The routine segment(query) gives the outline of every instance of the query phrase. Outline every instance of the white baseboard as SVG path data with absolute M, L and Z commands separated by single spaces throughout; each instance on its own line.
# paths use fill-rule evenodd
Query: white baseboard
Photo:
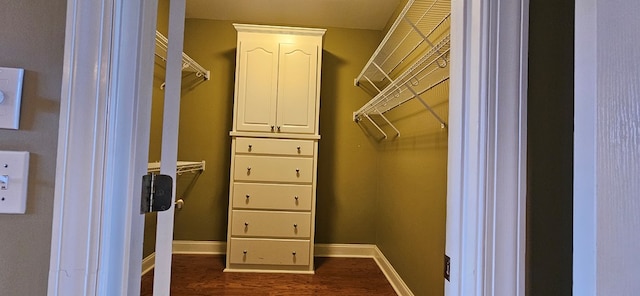
M 403 296 L 415 296 L 396 271 L 378 247 L 374 246 L 375 251 L 375 255 L 373 258 L 376 262 L 398 295 Z
M 226 253 L 226 242 L 218 241 L 190 241 L 174 240 L 172 245 L 173 249 L 172 254 L 209 254 L 222 255 Z
M 377 264 L 398 295 L 403 296 L 414 296 L 414 295 L 378 247 L 374 245 L 366 244 L 315 244 L 314 251 L 316 257 L 337 257 L 360 258 L 372 258 Z M 222 255 L 226 253 L 226 242 L 214 241 L 173 241 L 173 254 L 209 254 Z M 153 268 L 155 253 L 154 253 L 143 259 L 143 275 Z
M 154 268 L 155 262 L 155 252 L 151 254 L 143 259 L 142 264 L 142 275 L 146 274 L 148 272 Z

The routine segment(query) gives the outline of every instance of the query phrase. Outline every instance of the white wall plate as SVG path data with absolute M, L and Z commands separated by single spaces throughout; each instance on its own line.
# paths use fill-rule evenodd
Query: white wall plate
M 0 214 L 4 213 L 17 214 L 24 214 L 26 210 L 27 188 L 28 180 L 29 152 L 21 151 L 0 151 Z
M 0 67 L 0 128 L 9 129 L 19 129 L 20 108 L 22 92 L 22 88 L 24 73 L 24 69 L 14 68 L 8 68 Z

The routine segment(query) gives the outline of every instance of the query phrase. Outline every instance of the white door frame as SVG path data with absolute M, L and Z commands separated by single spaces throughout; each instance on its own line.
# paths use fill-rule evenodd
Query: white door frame
M 140 179 L 146 172 L 151 90 L 153 35 L 140 32 L 153 32 L 157 2 L 140 0 L 68 0 L 61 108 L 49 285 L 49 295 L 139 295 L 143 220 L 139 212 Z M 528 1 L 474 0 L 452 0 L 452 70 L 450 107 L 447 233 L 447 252 L 451 257 L 451 281 L 445 285 L 446 295 L 523 295 L 524 285 L 524 160 L 526 127 L 526 65 Z
M 451 258 L 450 269 L 450 281 L 445 281 L 445 296 L 487 295 L 524 295 L 525 291 L 526 136 L 527 70 L 529 0 L 452 0 L 452 43 L 449 132 L 447 219 L 446 254 Z

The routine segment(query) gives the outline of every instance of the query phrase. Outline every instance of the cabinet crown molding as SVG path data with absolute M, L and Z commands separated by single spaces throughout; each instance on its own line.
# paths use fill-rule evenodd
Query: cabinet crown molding
M 244 24 L 240 24 L 234 23 L 233 25 L 237 32 L 267 33 L 276 34 L 293 34 L 297 35 L 318 36 L 323 36 L 327 29 L 313 28 L 292 27 L 286 26 L 274 26 L 262 25 Z

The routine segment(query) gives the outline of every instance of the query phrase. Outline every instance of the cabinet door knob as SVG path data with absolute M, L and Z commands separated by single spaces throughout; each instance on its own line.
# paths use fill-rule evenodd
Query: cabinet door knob
M 278 132 L 280 132 L 281 128 L 282 127 L 278 126 L 277 127 Z
M 273 132 L 275 127 L 275 126 L 272 125 L 271 128 L 272 133 Z

